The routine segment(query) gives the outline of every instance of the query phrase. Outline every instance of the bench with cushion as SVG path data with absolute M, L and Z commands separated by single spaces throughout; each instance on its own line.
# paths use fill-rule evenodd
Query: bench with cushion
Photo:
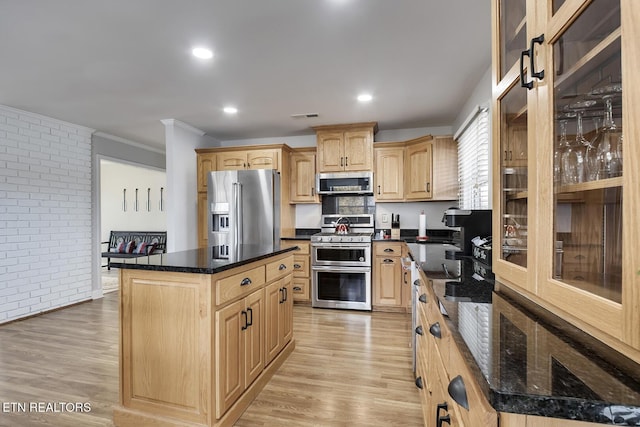
M 133 258 L 151 255 L 155 253 L 162 253 L 166 252 L 166 239 L 167 235 L 166 231 L 155 232 L 145 231 L 111 231 L 109 240 L 101 244 L 108 244 L 107 250 L 102 253 L 102 258 L 107 258 L 107 267 L 110 271 L 110 262 L 112 258 Z

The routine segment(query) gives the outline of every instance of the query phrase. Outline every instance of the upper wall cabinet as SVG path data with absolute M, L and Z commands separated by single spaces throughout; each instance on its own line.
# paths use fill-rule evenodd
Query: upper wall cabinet
M 319 197 L 316 192 L 315 186 L 316 162 L 316 148 L 305 148 L 303 149 L 297 149 L 292 152 L 290 165 L 291 169 L 290 178 L 291 176 L 291 203 L 319 203 Z
M 217 160 L 216 153 L 202 153 L 197 156 L 197 172 L 198 188 L 198 192 L 206 192 L 208 183 L 208 172 L 217 170 L 216 167 L 217 167 L 216 162 Z
M 374 163 L 375 167 L 374 174 L 374 195 L 377 202 L 388 201 L 403 201 L 404 197 L 404 164 L 405 150 L 404 143 L 401 143 L 399 147 L 394 144 L 380 144 L 374 148 Z
M 317 134 L 317 169 L 318 173 L 327 172 L 354 171 L 373 171 L 373 138 L 377 130 L 377 122 L 342 125 L 321 126 L 313 127 Z
M 640 122 L 634 119 L 640 115 L 640 88 L 636 83 L 640 60 L 640 34 L 637 23 L 640 19 L 640 3 L 636 0 L 493 0 L 493 88 L 494 180 L 493 267 L 499 279 L 551 309 L 640 363 L 640 252 L 632 248 L 640 238 L 640 221 L 634 220 L 640 209 Z
M 278 150 L 272 149 L 263 150 L 260 149 L 256 150 L 230 151 L 217 153 L 217 170 L 260 169 L 273 169 L 280 170 L 279 165 Z
M 375 166 L 374 178 L 375 182 L 374 195 L 377 202 L 420 201 L 437 201 L 454 200 L 458 199 L 457 152 L 457 146 L 451 136 L 440 136 L 434 137 L 429 135 L 404 142 L 384 143 L 376 143 L 374 148 Z

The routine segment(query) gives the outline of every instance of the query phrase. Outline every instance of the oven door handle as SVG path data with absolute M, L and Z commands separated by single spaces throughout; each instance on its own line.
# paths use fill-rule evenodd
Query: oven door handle
M 371 267 L 359 267 L 355 266 L 351 267 L 347 266 L 312 266 L 312 271 L 317 271 L 340 272 L 355 272 L 353 273 L 362 272 L 371 272 Z

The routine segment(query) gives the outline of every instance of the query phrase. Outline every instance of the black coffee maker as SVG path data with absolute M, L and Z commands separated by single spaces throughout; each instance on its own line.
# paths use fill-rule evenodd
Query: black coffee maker
M 492 210 L 469 210 L 454 208 L 445 210 L 442 221 L 447 227 L 459 227 L 460 230 L 454 239 L 454 243 L 460 250 L 446 250 L 445 257 L 449 259 L 459 259 L 463 256 L 472 256 L 472 245 L 471 240 L 477 236 L 486 237 L 492 235 Z

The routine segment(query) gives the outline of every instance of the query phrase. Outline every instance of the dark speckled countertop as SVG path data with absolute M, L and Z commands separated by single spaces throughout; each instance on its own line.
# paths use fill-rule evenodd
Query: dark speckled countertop
M 447 322 L 452 332 L 452 336 L 488 400 L 497 411 L 576 420 L 604 424 L 640 426 L 640 365 L 578 329 L 567 322 L 498 282 L 493 282 L 491 274 L 485 281 L 478 274 L 478 266 L 491 270 L 487 265 L 475 263 L 470 258 L 463 258 L 460 262 L 460 277 L 456 280 L 433 280 L 433 289 L 447 315 Z M 418 245 L 409 244 L 413 257 L 417 260 Z
M 215 258 L 212 248 L 203 248 L 153 255 L 145 257 L 126 259 L 119 262 L 111 262 L 112 267 L 120 268 L 191 273 L 213 274 L 266 258 L 295 250 L 296 248 L 275 249 L 270 245 L 240 245 L 236 254 L 228 259 Z

